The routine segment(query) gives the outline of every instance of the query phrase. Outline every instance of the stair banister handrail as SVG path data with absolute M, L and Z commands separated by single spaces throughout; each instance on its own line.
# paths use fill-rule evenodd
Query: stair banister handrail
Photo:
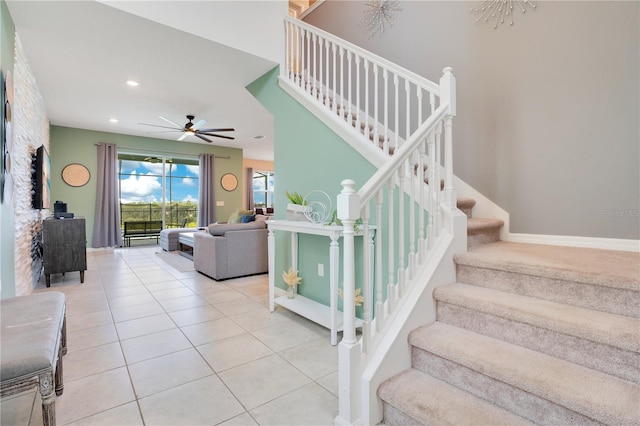
M 339 38 L 325 31 L 310 25 L 304 22 L 291 17 L 285 17 L 285 21 L 310 32 L 319 35 L 356 53 L 362 57 L 366 57 L 369 61 L 400 75 L 408 81 L 412 83 L 425 88 L 430 92 L 440 95 L 440 86 L 433 82 L 388 60 L 349 42 Z M 284 73 L 285 71 L 282 67 L 280 72 Z
M 428 133 L 432 128 L 436 126 L 449 111 L 448 105 L 440 105 L 420 127 L 416 130 L 408 141 L 399 148 L 389 160 L 372 175 L 369 179 L 357 192 L 360 198 L 360 203 L 363 205 L 370 201 L 379 189 L 382 183 L 387 181 L 393 173 L 395 173 L 399 165 L 408 158 L 423 140 L 424 135 Z

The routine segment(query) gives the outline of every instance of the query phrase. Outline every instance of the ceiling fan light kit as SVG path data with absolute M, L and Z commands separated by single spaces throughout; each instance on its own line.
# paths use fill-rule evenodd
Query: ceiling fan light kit
M 191 135 L 210 143 L 214 142 L 208 137 L 214 137 L 232 140 L 236 139 L 231 136 L 216 134 L 219 132 L 235 131 L 235 128 L 218 128 L 202 129 L 200 128 L 206 124 L 206 120 L 201 119 L 194 124 L 195 115 L 190 114 L 185 116 L 189 121 L 182 126 L 166 118 L 159 116 L 159 118 L 171 124 L 173 127 L 144 123 L 139 124 L 155 127 L 173 129 L 171 130 L 184 133 L 176 140 L 182 141 L 186 136 Z

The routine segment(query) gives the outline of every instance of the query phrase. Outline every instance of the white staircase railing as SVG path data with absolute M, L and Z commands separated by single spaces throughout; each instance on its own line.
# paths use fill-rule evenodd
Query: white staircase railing
M 297 20 L 286 18 L 286 61 L 281 70 L 281 77 L 296 90 L 322 107 L 326 114 L 342 117 L 344 124 L 363 136 L 362 143 L 372 143 L 388 155 L 388 159 L 357 192 L 353 181 L 344 179 L 342 192 L 337 198 L 337 213 L 344 226 L 343 303 L 344 308 L 343 337 L 339 345 L 339 412 L 335 424 L 354 424 L 379 420 L 367 413 L 371 391 L 364 388 L 363 374 L 387 334 L 409 303 L 408 296 L 431 262 L 442 262 L 442 247 L 454 238 L 451 212 L 456 209 L 456 197 L 453 185 L 452 148 L 452 120 L 455 115 L 455 78 L 447 67 L 438 85 L 341 39 Z M 363 232 L 362 267 L 357 286 L 354 226 L 360 226 Z M 360 288 L 364 297 L 362 316 L 362 335 L 356 338 L 355 288 Z M 374 247 L 368 243 L 375 238 Z

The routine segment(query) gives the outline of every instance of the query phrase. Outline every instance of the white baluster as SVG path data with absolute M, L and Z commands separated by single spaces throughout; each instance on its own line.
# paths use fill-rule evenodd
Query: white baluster
M 290 79 L 291 60 L 291 56 L 289 51 L 290 47 L 289 36 L 289 28 L 290 24 L 288 21 L 284 21 L 285 41 L 285 65 L 284 69 L 285 70 L 281 69 L 281 73 L 285 76 Z
M 316 34 L 312 34 L 313 54 L 313 59 L 311 71 L 312 71 L 312 95 L 316 100 L 317 98 L 317 75 L 316 71 L 317 65 L 317 54 L 316 50 L 317 38 Z
M 413 280 L 416 268 L 416 232 L 415 228 L 416 218 L 415 219 L 416 203 L 417 171 L 415 167 L 418 162 L 415 151 L 409 156 L 408 160 L 411 173 L 410 182 L 409 220 L 409 248 L 408 267 L 409 277 Z
M 359 133 L 361 124 L 360 99 L 360 65 L 361 57 L 358 55 L 355 56 L 356 70 L 356 119 L 355 128 Z
M 384 131 L 383 150 L 387 155 L 389 154 L 388 121 L 388 109 L 389 105 L 388 98 L 388 70 L 383 68 L 384 92 L 384 98 L 383 103 L 384 101 Z
M 405 142 L 409 140 L 411 133 L 410 123 L 411 111 L 411 103 L 410 86 L 410 82 L 407 80 L 405 80 L 405 87 L 406 105 L 406 109 L 405 113 L 406 117 Z
M 388 228 L 389 232 L 388 239 L 388 251 L 387 255 L 388 263 L 388 276 L 387 293 L 389 309 L 389 312 L 392 312 L 395 306 L 396 300 L 396 294 L 397 290 L 395 278 L 395 264 L 394 259 L 395 253 L 394 240 L 395 232 L 394 209 L 396 204 L 394 199 L 395 187 L 395 173 L 388 179 Z
M 419 195 L 419 242 L 418 244 L 419 260 L 421 264 L 425 261 L 426 246 L 425 211 L 428 209 L 425 201 L 425 191 L 427 187 L 425 184 L 424 179 L 426 141 L 426 137 L 418 148 L 419 152 L 418 177 Z
M 369 106 L 369 61 L 365 60 L 364 64 L 365 74 L 365 124 L 364 129 L 362 129 L 363 133 L 368 139 L 369 135 L 369 120 L 370 116 L 369 111 L 370 111 Z
M 339 49 L 340 61 L 340 109 L 339 114 L 343 119 L 345 118 L 344 109 L 344 53 L 344 49 L 340 45 Z
M 404 293 L 405 275 L 405 231 L 404 233 L 405 225 L 405 202 L 404 204 L 405 194 L 404 189 L 406 161 L 404 161 L 398 170 L 399 184 L 398 221 L 398 284 L 397 294 L 400 299 Z
M 329 52 L 331 43 L 327 40 L 325 44 L 325 95 L 324 104 L 330 108 L 330 99 L 331 95 L 330 84 L 330 74 L 329 69 L 330 63 Z
M 363 353 L 367 353 L 368 349 L 368 345 L 372 332 L 371 328 L 373 297 L 373 278 L 372 280 L 369 261 L 371 256 L 369 242 L 370 237 L 369 218 L 370 210 L 369 203 L 366 203 L 361 213 L 363 238 L 362 237 L 363 247 L 363 276 L 362 293 L 364 297 L 363 312 L 362 343 L 362 349 Z
M 296 43 L 295 47 L 297 52 L 296 59 L 295 82 L 297 86 L 302 87 L 301 85 L 302 75 L 301 77 L 302 72 L 301 68 L 302 68 L 303 55 L 302 48 L 302 39 L 301 30 L 297 25 L 295 28 L 296 33 L 295 36 Z
M 324 103 L 324 98 L 325 94 L 323 88 L 323 52 L 324 38 L 319 37 L 319 53 L 318 57 L 319 63 L 318 71 L 319 69 L 318 88 L 317 99 L 322 103 Z
M 436 141 L 435 148 L 436 152 L 435 157 L 437 162 L 434 175 L 435 175 L 433 185 L 435 189 L 435 202 L 434 221 L 436 232 L 436 236 L 440 236 L 441 226 L 441 179 L 440 175 L 441 155 L 441 149 L 442 121 L 440 121 L 437 126 L 435 131 L 436 137 Z
M 353 81 L 352 66 L 352 52 L 348 50 L 347 54 L 348 68 L 348 99 L 347 104 L 348 102 L 348 108 L 347 123 L 351 126 L 353 122 L 352 109 L 352 85 Z
M 384 193 L 382 188 L 377 192 L 376 199 L 376 219 L 377 227 L 375 235 L 376 244 L 375 248 L 376 262 L 375 261 L 376 269 L 375 279 L 376 287 L 376 308 L 375 312 L 376 326 L 376 331 L 381 332 L 384 327 L 385 320 L 384 303 L 383 297 L 382 256 L 383 233 L 382 210 L 384 199 Z
M 394 84 L 395 100 L 394 104 L 395 114 L 394 122 L 395 140 L 395 150 L 399 149 L 399 137 L 400 133 L 399 116 L 399 79 L 398 75 L 394 73 Z
M 432 114 L 435 110 L 436 108 L 435 104 L 436 100 L 435 94 L 433 92 L 429 92 L 430 102 L 430 114 Z
M 435 136 L 435 132 L 432 130 L 428 136 L 428 180 L 429 184 L 428 203 L 428 217 L 427 240 L 429 249 L 433 248 L 435 241 L 436 232 L 434 228 L 435 225 L 434 218 L 436 214 L 435 207 L 436 188 L 435 183 L 435 170 L 439 166 L 436 160 Z
M 305 87 L 305 91 L 309 94 L 311 93 L 310 69 L 311 65 L 310 59 L 311 55 L 310 42 L 311 35 L 309 31 L 306 31 L 306 47 L 305 51 L 306 63 L 306 70 L 304 74 Z
M 379 98 L 378 89 L 379 91 L 378 65 L 374 63 L 373 73 L 374 75 L 374 105 L 373 130 L 373 138 L 372 142 L 378 149 L 379 145 L 379 136 L 378 129 L 379 117 L 378 112 Z M 370 135 L 368 129 L 366 135 Z
M 335 42 L 332 42 L 332 53 L 333 75 L 332 73 L 333 79 L 333 85 L 332 90 L 333 94 L 332 111 L 335 114 L 337 111 L 337 103 L 338 101 L 337 96 L 338 94 L 336 82 L 337 74 L 336 69 L 337 65 L 336 50 L 337 48 Z

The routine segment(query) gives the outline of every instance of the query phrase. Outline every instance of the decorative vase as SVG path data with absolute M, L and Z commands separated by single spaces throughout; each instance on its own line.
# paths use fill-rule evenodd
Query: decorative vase
M 295 298 L 295 286 L 291 285 L 289 285 L 287 289 L 287 296 L 290 300 L 291 299 Z
M 294 221 L 307 221 L 307 217 L 305 216 L 305 212 L 311 211 L 308 206 L 289 203 L 286 208 L 286 216 L 287 220 Z

